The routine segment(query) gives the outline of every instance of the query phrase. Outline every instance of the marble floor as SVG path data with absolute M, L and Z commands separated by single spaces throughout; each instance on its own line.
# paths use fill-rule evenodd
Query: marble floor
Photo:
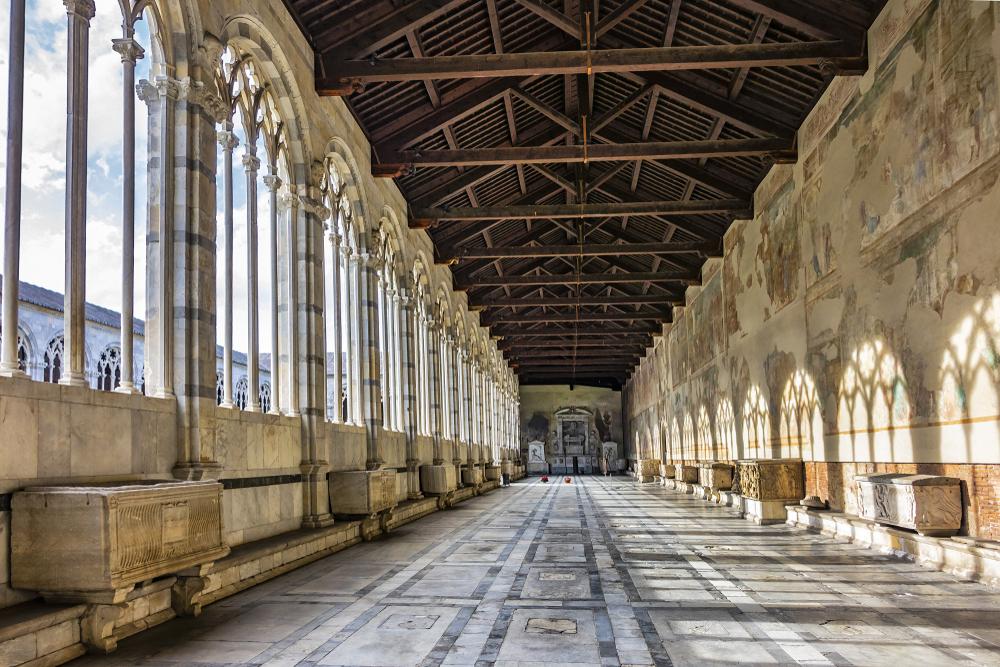
M 906 562 L 785 526 L 758 527 L 735 516 L 734 511 L 623 478 L 576 478 L 573 484 L 543 484 L 531 478 L 403 527 L 383 540 L 354 547 L 209 607 L 199 619 L 178 619 L 123 642 L 114 656 L 83 658 L 73 665 L 359 665 L 716 665 L 1000 665 L 1000 594 Z

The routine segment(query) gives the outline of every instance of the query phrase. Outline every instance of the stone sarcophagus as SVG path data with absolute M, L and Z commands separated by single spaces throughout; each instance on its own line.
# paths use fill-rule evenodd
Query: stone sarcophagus
M 930 475 L 910 475 L 895 473 L 855 475 L 860 517 L 882 524 L 888 524 L 917 531 L 921 535 L 942 537 L 954 535 L 960 530 L 963 514 L 960 479 Z
M 660 474 L 661 478 L 666 479 L 673 479 L 675 475 L 675 469 L 674 465 L 670 464 L 660 464 Z
M 713 462 L 711 463 L 700 463 L 698 470 L 698 483 L 702 486 L 711 491 L 717 491 L 728 490 L 732 487 L 734 467 L 730 464 Z
M 467 467 L 462 469 L 462 481 L 465 486 L 477 486 L 483 483 L 484 479 L 484 473 L 483 469 L 476 467 Z
M 501 466 L 485 466 L 485 480 L 495 481 L 499 480 L 501 471 Z
M 699 469 L 697 466 L 678 463 L 674 465 L 674 479 L 678 482 L 690 484 L 696 484 L 699 480 Z
M 655 477 L 659 474 L 660 461 L 656 459 L 641 459 L 636 462 L 637 480 L 642 483 L 655 481 Z
M 331 509 L 333 514 L 344 516 L 369 516 L 392 509 L 397 505 L 397 491 L 396 470 L 351 471 L 331 472 L 328 476 Z
M 119 604 L 136 584 L 210 563 L 229 554 L 230 548 L 224 543 L 221 507 L 223 485 L 213 481 L 180 481 L 91 486 L 34 487 L 15 493 L 12 502 L 11 570 L 13 587 L 40 592 L 47 600 Z
M 503 461 L 501 465 L 502 472 L 506 475 L 511 476 L 514 474 L 515 468 L 515 464 L 511 461 Z
M 791 504 L 797 504 L 804 494 L 803 465 L 801 459 L 755 459 L 737 461 L 737 476 L 740 492 L 744 499 L 744 512 L 746 517 L 759 524 L 784 522 L 786 517 L 785 506 Z
M 456 490 L 457 486 L 457 474 L 455 465 L 426 465 L 420 466 L 420 485 L 423 493 L 433 495 L 442 495 L 450 493 Z

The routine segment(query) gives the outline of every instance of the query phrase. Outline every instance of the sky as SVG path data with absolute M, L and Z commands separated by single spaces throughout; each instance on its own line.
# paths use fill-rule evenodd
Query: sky
M 20 279 L 60 292 L 64 289 L 64 233 L 66 89 L 66 12 L 61 1 L 27 2 Z M 121 16 L 117 2 L 98 1 L 97 13 L 91 24 L 89 58 L 88 196 L 87 207 L 87 300 L 117 311 L 121 310 L 122 112 L 122 67 L 119 55 L 111 49 L 111 39 L 121 36 Z M 234 347 L 245 351 L 247 339 L 247 263 L 245 178 L 241 160 L 245 145 L 242 128 L 236 127 L 241 140 L 234 157 L 235 277 Z M 146 146 L 147 107 L 137 99 L 136 186 L 135 315 L 145 317 Z M 266 189 L 260 183 L 258 202 L 260 351 L 270 350 L 269 205 Z M 9 2 L 0 5 L 0 138 L 6 146 L 9 27 Z M 137 37 L 148 53 L 137 65 L 136 81 L 148 76 L 150 56 L 148 28 L 142 20 L 137 26 Z M 4 209 L 6 154 L 0 152 L 0 215 Z M 222 342 L 222 280 L 218 280 L 219 338 Z M 218 217 L 220 275 L 223 225 L 221 210 Z M 218 179 L 220 207 L 222 178 Z

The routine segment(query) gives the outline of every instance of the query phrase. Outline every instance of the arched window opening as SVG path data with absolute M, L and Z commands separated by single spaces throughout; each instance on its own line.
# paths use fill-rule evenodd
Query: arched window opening
M 61 377 L 63 368 L 64 348 L 64 342 L 63 335 L 60 334 L 50 340 L 45 351 L 43 359 L 43 379 L 45 382 L 58 383 Z
M 121 383 L 121 351 L 119 347 L 113 345 L 107 347 L 101 354 L 97 366 L 97 389 L 105 391 L 111 391 L 118 387 Z
M 263 412 L 270 412 L 271 408 L 272 392 L 270 383 L 264 382 L 259 386 L 259 396 L 258 396 L 260 405 Z
M 234 392 L 234 401 L 237 408 L 241 410 L 245 410 L 247 406 L 249 386 L 248 380 L 246 376 L 241 376 L 235 385 Z
M 221 405 L 224 397 L 224 380 L 223 375 L 221 371 L 216 371 L 216 393 L 217 405 Z

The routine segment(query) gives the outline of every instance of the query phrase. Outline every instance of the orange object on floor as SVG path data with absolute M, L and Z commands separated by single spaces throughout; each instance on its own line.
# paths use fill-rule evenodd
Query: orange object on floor
M 568 484 L 572 483 L 572 478 L 570 477 L 565 477 L 564 481 Z

